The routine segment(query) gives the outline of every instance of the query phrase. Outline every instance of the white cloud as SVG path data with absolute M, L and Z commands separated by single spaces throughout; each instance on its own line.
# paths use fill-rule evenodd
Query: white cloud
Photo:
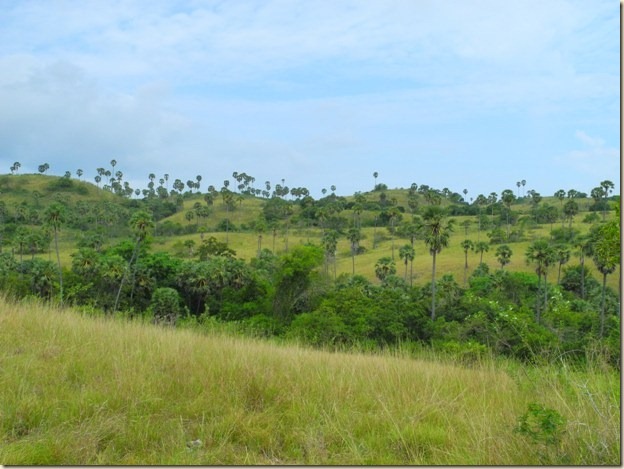
M 565 166 L 569 165 L 576 171 L 588 178 L 592 178 L 596 180 L 603 179 L 609 179 L 613 181 L 619 180 L 620 168 L 620 153 L 617 148 L 606 146 L 604 140 L 600 138 L 591 136 L 581 130 L 576 130 L 575 137 L 583 144 L 583 148 L 570 151 L 562 157 L 556 159 Z

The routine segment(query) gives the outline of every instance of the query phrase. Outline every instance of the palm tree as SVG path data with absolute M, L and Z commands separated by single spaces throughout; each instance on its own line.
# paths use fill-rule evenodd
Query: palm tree
M 605 202 L 603 210 L 603 221 L 605 220 L 606 214 L 606 209 L 607 207 L 606 200 L 608 197 L 610 192 L 612 192 L 614 188 L 614 183 L 608 180 L 605 180 L 600 183 L 600 187 L 602 188 L 603 197 L 605 201 Z
M 538 292 L 540 288 L 542 275 L 544 278 L 544 308 L 546 307 L 547 289 L 547 277 L 548 267 L 554 262 L 555 256 L 554 251 L 547 241 L 548 240 L 540 239 L 532 243 L 528 248 L 525 255 L 527 264 L 535 264 L 535 270 L 538 276 Z M 541 316 L 540 303 L 539 294 L 536 303 L 536 321 L 539 325 Z
M 510 224 L 510 220 L 511 206 L 514 201 L 516 197 L 514 195 L 512 190 L 507 189 L 502 191 L 501 195 L 501 199 L 506 208 L 507 233 L 507 239 L 509 239 Z
M 558 271 L 557 284 L 560 284 L 561 270 L 562 266 L 569 261 L 571 253 L 569 246 L 561 244 L 554 247 L 556 259 L 558 263 Z
M 392 258 L 394 261 L 395 243 L 394 245 L 395 235 L 395 222 L 400 216 L 400 212 L 397 207 L 393 207 L 388 210 L 387 214 L 390 224 L 389 230 L 391 234 L 391 246 Z
M 577 203 L 574 199 L 569 199 L 565 204 L 563 208 L 563 212 L 565 216 L 569 221 L 569 229 L 571 232 L 572 226 L 572 222 L 574 217 L 578 212 L 579 208 Z
M 396 266 L 394 260 L 387 256 L 381 258 L 376 262 L 375 267 L 375 274 L 378 279 L 382 282 L 386 280 L 389 275 L 394 275 L 396 272 Z
M 598 270 L 603 274 L 602 295 L 601 305 L 600 322 L 600 336 L 603 337 L 604 335 L 605 313 L 606 285 L 607 275 L 614 272 L 618 264 L 610 261 L 606 258 L 604 258 L 599 255 L 595 254 L 593 258 L 595 264 Z
M 497 248 L 495 254 L 498 261 L 501 265 L 501 270 L 504 270 L 504 266 L 508 264 L 513 253 L 511 249 L 508 245 L 502 245 Z
M 58 233 L 62 224 L 65 222 L 65 207 L 58 203 L 53 203 L 46 209 L 46 219 L 48 224 L 52 227 L 54 232 L 55 246 L 58 267 L 59 279 L 59 296 L 60 304 L 63 305 L 63 280 L 58 243 Z
M 471 240 L 467 239 L 466 238 L 463 242 L 462 240 L 461 247 L 463 248 L 465 256 L 464 277 L 464 287 L 466 284 L 467 279 L 468 263 L 468 251 L 470 250 L 474 250 L 474 244 Z
M 125 270 L 120 283 L 113 310 L 116 311 L 119 303 L 119 300 L 123 285 L 132 266 L 133 262 L 138 261 L 139 251 L 141 243 L 145 240 L 151 230 L 154 226 L 154 222 L 151 214 L 143 210 L 136 211 L 131 218 L 129 223 L 136 241 L 135 247 L 131 258 Z
M 585 255 L 592 255 L 592 240 L 587 236 L 582 236 L 577 238 L 573 246 L 577 248 L 577 254 L 579 255 L 579 259 L 581 268 L 581 299 L 585 300 Z
M 407 268 L 408 262 L 412 262 L 415 257 L 415 251 L 412 245 L 406 244 L 399 249 L 399 257 L 404 261 L 405 267 L 405 272 L 404 279 L 407 283 Z M 410 286 L 412 286 L 412 276 L 410 273 Z
M 353 227 L 347 232 L 347 237 L 350 243 L 351 252 L 352 260 L 352 275 L 355 275 L 355 256 L 357 252 L 359 246 L 359 242 L 362 238 L 362 234 L 360 228 Z
M 378 172 L 375 171 L 373 174 L 374 180 L 374 191 L 377 186 L 377 185 L 376 181 L 378 176 Z
M 566 194 L 566 193 L 562 188 L 554 193 L 554 196 L 559 199 L 561 205 L 561 209 L 563 212 L 563 202 L 565 198 Z M 562 219 L 562 227 L 563 229 L 564 220 L 563 216 Z
M 454 220 L 446 220 L 444 210 L 440 207 L 436 205 L 428 206 L 423 216 L 423 221 L 424 241 L 432 257 L 432 296 L 431 319 L 435 321 L 435 285 L 436 263 L 436 256 L 444 248 L 448 246 L 450 235 L 453 230 Z
M 498 196 L 496 192 L 491 192 L 487 199 L 488 203 L 491 207 L 491 211 L 492 221 L 494 221 L 494 209 L 496 204 L 498 200 Z
M 480 253 L 480 264 L 483 263 L 483 253 L 489 251 L 489 243 L 484 241 L 477 241 L 479 242 L 475 243 L 474 250 L 476 253 Z
M 480 239 L 481 225 L 481 219 L 482 207 L 488 204 L 488 200 L 483 194 L 479 194 L 476 199 L 475 202 L 479 208 L 478 225 L 478 237 L 477 241 L 481 240 Z
M 338 237 L 338 232 L 334 230 L 328 230 L 323 233 L 321 241 L 325 254 L 325 269 L 327 274 L 328 272 L 329 259 L 333 258 L 334 262 L 334 277 L 336 277 L 336 252 Z
M 597 268 L 603 275 L 601 310 L 601 314 L 600 337 L 604 336 L 606 297 L 606 282 L 608 274 L 613 273 L 620 263 L 621 257 L 620 230 L 620 221 L 619 217 L 602 226 L 592 232 L 593 243 L 592 250 L 592 257 Z M 619 207 L 616 207 L 617 213 L 619 216 Z

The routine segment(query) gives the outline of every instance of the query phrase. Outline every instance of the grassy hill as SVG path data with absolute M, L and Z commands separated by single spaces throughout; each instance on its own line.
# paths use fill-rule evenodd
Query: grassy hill
M 159 221 L 159 226 L 168 223 L 182 226 L 197 225 L 199 232 L 191 234 L 155 237 L 153 247 L 154 251 L 182 252 L 183 241 L 191 239 L 199 246 L 203 236 L 214 236 L 220 241 L 227 242 L 240 258 L 248 260 L 256 256 L 258 245 L 258 233 L 249 227 L 259 218 L 266 200 L 250 196 L 237 197 L 234 209 L 228 212 L 221 198 L 216 198 L 210 209 L 210 216 L 200 219 L 186 220 L 185 215 L 195 204 L 206 205 L 202 194 L 194 194 L 185 196 L 176 213 Z M 74 207 L 78 201 L 96 204 L 106 204 L 110 207 L 129 207 L 130 201 L 83 181 L 38 174 L 26 175 L 0 175 L 0 198 L 10 210 L 22 204 L 42 210 L 52 202 L 60 200 Z M 361 230 L 365 238 L 359 243 L 365 250 L 355 258 L 355 272 L 376 282 L 374 270 L 377 260 L 385 256 L 393 257 L 397 265 L 397 275 L 404 276 L 404 267 L 398 255 L 398 248 L 409 241 L 397 237 L 393 240 L 386 226 L 366 226 Z M 452 274 L 461 285 L 464 274 L 464 253 L 460 244 L 465 239 L 488 241 L 487 230 L 479 231 L 476 216 L 453 216 L 456 222 L 449 244 L 438 256 L 438 275 Z M 270 230 L 263 233 L 262 246 L 281 254 L 294 245 L 312 242 L 320 244 L 322 229 L 292 224 L 287 235 L 283 228 L 278 229 L 275 238 Z M 550 238 L 551 225 L 539 225 L 524 229 L 524 240 L 509 244 L 513 252 L 511 262 L 506 268 L 513 271 L 532 272 L 534 268 L 526 264 L 524 255 L 529 244 L 537 238 Z M 416 240 L 416 256 L 413 264 L 414 284 L 421 285 L 431 280 L 431 258 L 423 241 Z M 71 254 L 76 251 L 76 241 L 83 231 L 64 227 L 59 238 L 62 264 L 68 266 L 72 262 Z M 353 269 L 349 242 L 343 235 L 338 242 L 335 268 L 336 274 L 351 274 Z M 579 211 L 571 226 L 580 233 L 586 233 L 591 225 L 582 221 L 588 213 L 592 198 L 578 199 Z M 388 200 L 395 199 L 397 206 L 405 207 L 404 220 L 410 217 L 406 189 L 388 189 L 385 193 Z M 493 271 L 500 267 L 495 257 L 496 245 L 491 245 L 488 252 L 483 253 L 483 260 Z M 512 205 L 512 210 L 522 217 L 530 212 L 530 204 L 527 197 Z M 121 218 L 119 226 L 106 227 L 107 232 L 122 235 L 128 232 L 125 225 L 127 218 Z M 619 268 L 607 278 L 609 286 L 619 292 Z M 472 252 L 468 256 L 469 273 L 479 264 L 480 254 Z M 377 212 L 363 210 L 360 216 L 364 224 L 371 224 Z M 215 229 L 228 216 L 233 228 L 229 233 Z M 362 193 L 367 202 L 379 201 L 380 191 Z M 541 203 L 558 207 L 562 204 L 556 197 L 544 197 Z M 347 220 L 353 220 L 353 210 L 347 209 L 339 214 Z M 47 253 L 37 254 L 40 258 L 52 259 L 51 247 Z M 601 281 L 590 261 L 589 266 L 593 276 Z M 579 263 L 573 254 L 568 265 Z M 449 206 L 449 200 L 443 199 L 442 206 Z M 299 212 L 299 207 L 294 207 L 293 217 Z M 427 205 L 421 196 L 420 207 Z M 471 222 L 467 229 L 462 224 L 466 221 Z M 607 219 L 614 217 L 613 212 L 608 212 Z M 556 268 L 552 267 L 551 274 L 556 276 Z M 562 224 L 558 221 L 552 225 L 556 228 Z M 355 198 L 351 196 L 344 199 L 351 201 Z
M 90 317 L 33 302 L 14 304 L 0 298 L 0 464 L 21 465 L 278 464 L 515 465 L 559 464 L 568 465 L 621 465 L 619 375 L 595 365 L 579 372 L 563 366 L 534 367 L 490 359 L 464 366 L 426 355 L 408 358 L 400 353 L 369 355 L 312 351 L 293 345 L 279 345 L 232 337 L 212 329 L 186 330 L 159 327 L 107 317 Z

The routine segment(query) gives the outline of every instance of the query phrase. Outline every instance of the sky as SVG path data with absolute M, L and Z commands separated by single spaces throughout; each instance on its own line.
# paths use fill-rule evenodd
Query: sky
M 221 1 L 101 0 L 0 0 L 0 173 L 8 173 L 15 160 L 21 163 L 20 173 L 36 172 L 39 165 L 48 162 L 50 175 L 83 169 L 85 179 L 92 181 L 98 167 L 109 168 L 112 158 L 133 187 L 146 188 L 149 173 L 187 180 L 202 175 L 202 191 L 210 184 L 219 189 L 235 170 L 254 177 L 258 188 L 269 182 L 308 188 L 315 198 L 333 185 L 340 196 L 373 189 L 375 181 L 393 188 L 424 184 L 457 192 L 467 189 L 469 198 L 509 189 L 518 192 L 517 181 L 527 181 L 520 193 L 533 189 L 547 197 L 560 189 L 588 192 L 606 179 L 620 187 L 620 3 L 614 0 L 444 0 L 225 0 Z

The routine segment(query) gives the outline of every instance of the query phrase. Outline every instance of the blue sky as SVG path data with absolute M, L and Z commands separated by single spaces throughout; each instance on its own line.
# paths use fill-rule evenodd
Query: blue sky
M 134 187 L 145 187 L 150 172 L 186 180 L 201 174 L 203 190 L 209 183 L 218 187 L 236 171 L 254 176 L 259 186 L 266 180 L 309 188 L 315 197 L 333 184 L 342 196 L 372 189 L 374 171 L 390 188 L 424 184 L 459 192 L 467 188 L 469 197 L 516 188 L 516 181 L 526 180 L 525 190 L 533 189 L 544 195 L 571 188 L 587 192 L 607 178 L 620 186 L 620 4 L 614 0 L 525 0 L 518 2 L 467 0 L 432 1 L 424 0 L 113 1 L 0 0 L 0 172 L 6 173 L 15 160 L 22 164 L 21 172 L 37 172 L 37 165 L 48 162 L 54 175 L 82 168 L 89 180 L 113 158 Z

